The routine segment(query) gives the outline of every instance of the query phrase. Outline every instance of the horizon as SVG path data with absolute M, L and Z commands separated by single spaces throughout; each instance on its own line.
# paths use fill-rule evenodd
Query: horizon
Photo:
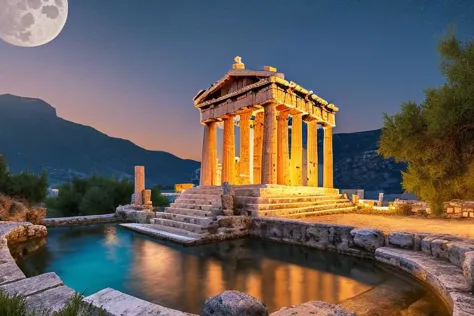
M 445 34 L 451 24 L 458 26 L 456 34 L 462 41 L 472 39 L 473 20 L 468 17 L 474 10 L 474 3 L 467 1 L 443 1 L 429 2 L 407 1 L 382 3 L 339 1 L 328 2 L 298 1 L 292 6 L 304 5 L 305 9 L 287 14 L 287 5 L 284 1 L 260 2 L 242 1 L 239 7 L 253 10 L 235 10 L 236 4 L 211 1 L 203 3 L 175 2 L 158 4 L 150 0 L 144 0 L 140 6 L 132 6 L 128 2 L 84 0 L 70 3 L 68 20 L 62 33 L 52 42 L 40 47 L 24 49 L 0 43 L 0 58 L 8 61 L 0 74 L 0 92 L 40 99 L 54 106 L 61 118 L 94 128 L 113 137 L 129 140 L 147 150 L 165 151 L 182 158 L 200 161 L 202 134 L 198 110 L 194 108 L 192 98 L 199 90 L 207 88 L 229 70 L 236 55 L 240 55 L 247 69 L 262 69 L 265 64 L 275 67 L 293 81 L 340 107 L 335 132 L 341 134 L 381 129 L 383 113 L 393 114 L 399 110 L 403 101 L 423 101 L 425 89 L 443 84 L 444 80 L 438 67 L 439 57 L 436 51 L 437 38 Z M 280 23 L 275 23 L 274 16 L 286 17 Z M 243 23 L 242 17 L 252 20 L 253 24 Z

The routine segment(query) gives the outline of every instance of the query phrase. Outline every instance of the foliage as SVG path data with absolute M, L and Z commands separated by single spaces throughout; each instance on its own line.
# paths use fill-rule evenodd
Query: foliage
M 408 102 L 403 104 L 400 112 L 391 116 L 385 114 L 384 125 L 379 145 L 379 153 L 386 158 L 393 158 L 398 162 L 407 162 L 408 166 L 407 171 L 402 173 L 403 181 L 403 187 L 409 192 L 415 194 L 429 203 L 433 214 L 440 215 L 443 211 L 443 202 L 453 199 L 474 199 L 474 133 L 474 41 L 463 44 L 451 34 L 440 41 L 438 48 L 442 58 L 441 63 L 441 70 L 446 79 L 446 83 L 438 88 L 427 89 L 425 93 L 426 97 L 423 103 L 419 104 Z
M 16 295 L 12 296 L 0 291 L 0 315 L 5 316 L 44 316 L 51 315 L 51 311 L 47 309 L 37 310 L 30 310 L 27 308 L 25 300 L 20 296 Z M 94 307 L 92 304 L 83 302 L 82 294 L 77 293 L 73 296 L 62 310 L 52 313 L 53 316 L 67 316 L 90 315 L 106 316 L 105 310 Z
M 115 206 L 127 204 L 133 192 L 133 185 L 126 179 L 120 180 L 95 175 L 86 179 L 82 179 L 75 177 L 70 182 L 59 187 L 59 193 L 57 198 L 46 200 L 47 206 L 52 208 L 58 212 L 63 216 L 76 216 L 81 215 L 104 214 L 115 212 Z
M 403 205 L 398 205 L 395 209 L 395 214 L 401 216 L 413 216 L 414 214 L 412 208 L 413 207 L 409 204 L 401 204 Z
M 151 198 L 153 205 L 153 206 L 160 207 L 164 207 L 169 206 L 170 203 L 168 198 L 165 196 L 161 195 L 161 188 L 163 188 L 159 185 L 157 185 L 152 188 Z
M 23 172 L 16 174 L 10 174 L 8 171 L 8 166 L 6 161 L 2 155 L 0 155 L 0 191 L 10 196 L 20 199 L 28 200 L 27 201 L 32 204 L 42 202 L 46 198 L 48 185 L 47 175 L 44 171 L 39 177 L 29 172 Z

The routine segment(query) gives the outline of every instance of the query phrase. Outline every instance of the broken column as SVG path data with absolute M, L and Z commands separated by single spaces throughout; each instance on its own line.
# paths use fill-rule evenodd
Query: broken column
M 145 171 L 144 166 L 135 166 L 135 178 L 134 185 L 135 183 L 134 195 L 134 199 L 133 204 L 138 205 L 143 205 L 144 203 L 142 195 L 142 191 L 146 190 L 145 189 Z

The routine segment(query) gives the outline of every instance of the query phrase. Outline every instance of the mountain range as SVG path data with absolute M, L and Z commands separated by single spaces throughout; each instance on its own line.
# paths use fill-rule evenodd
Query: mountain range
M 51 187 L 69 181 L 73 175 L 87 177 L 94 173 L 106 176 L 115 176 L 119 178 L 133 178 L 133 165 L 145 165 L 147 188 L 156 184 L 171 185 L 177 183 L 198 182 L 200 163 L 196 161 L 183 159 L 166 152 L 146 150 L 127 140 L 111 137 L 91 127 L 68 121 L 57 116 L 55 108 L 41 99 L 20 97 L 9 94 L 0 95 L 0 154 L 5 156 L 12 172 L 27 170 L 39 174 L 43 169 L 47 172 Z M 377 154 L 378 142 L 382 130 L 340 134 L 335 134 L 333 138 L 334 166 L 334 186 L 343 189 L 361 189 L 393 193 L 401 193 L 401 171 L 405 168 L 404 164 L 396 163 L 391 159 L 385 159 Z M 322 130 L 318 135 L 320 163 L 322 161 Z M 303 144 L 306 144 L 306 131 L 304 130 Z
M 34 173 L 39 173 L 43 170 L 47 171 L 50 187 L 69 181 L 73 175 L 85 177 L 95 173 L 100 175 L 133 178 L 134 165 L 145 165 L 146 186 L 151 188 L 154 184 L 171 185 L 175 183 L 189 182 L 195 172 L 200 166 L 199 162 L 180 158 L 164 151 L 153 151 L 144 149 L 127 140 L 111 137 L 91 127 L 68 121 L 57 116 L 55 108 L 40 99 L 20 97 L 8 94 L 0 95 L 0 153 L 4 155 L 12 172 L 27 170 Z

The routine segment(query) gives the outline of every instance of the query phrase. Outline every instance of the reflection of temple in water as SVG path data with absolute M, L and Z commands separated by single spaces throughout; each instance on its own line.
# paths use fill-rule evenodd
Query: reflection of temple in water
M 292 258 L 287 259 L 283 255 L 273 259 L 270 254 L 259 255 L 260 250 L 256 251 L 237 246 L 232 249 L 219 249 L 219 245 L 205 247 L 187 248 L 183 247 L 178 249 L 158 244 L 154 242 L 142 239 L 135 239 L 135 253 L 132 273 L 134 280 L 134 287 L 140 287 L 142 292 L 147 293 L 148 299 L 162 305 L 187 311 L 195 311 L 199 309 L 205 299 L 231 289 L 245 292 L 265 302 L 271 312 L 281 307 L 302 303 L 313 300 L 320 300 L 337 303 L 361 293 L 372 287 L 378 280 L 373 280 L 366 284 L 343 275 L 339 275 L 309 266 L 290 263 Z M 352 274 L 350 262 L 346 267 L 346 274 Z M 156 302 L 157 297 L 166 298 Z M 278 258 L 285 258 L 284 262 Z

